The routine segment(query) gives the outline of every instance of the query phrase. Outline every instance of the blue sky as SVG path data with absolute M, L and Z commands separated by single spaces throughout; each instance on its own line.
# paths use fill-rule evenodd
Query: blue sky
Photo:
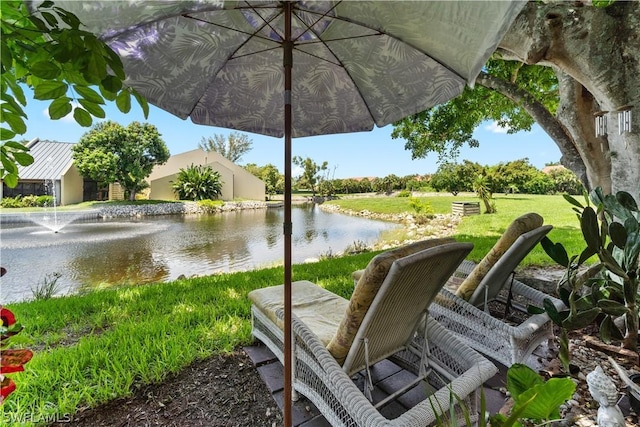
M 366 132 L 293 139 L 293 156 L 309 157 L 318 163 L 327 161 L 332 174 L 331 178 L 344 178 L 366 176 L 382 177 L 391 174 L 399 176 L 433 173 L 437 168 L 437 154 L 431 154 L 425 159 L 412 160 L 410 151 L 404 149 L 404 140 L 391 138 L 392 125 Z M 555 144 L 537 125 L 530 131 L 509 135 L 494 123 L 485 122 L 476 130 L 474 135 L 481 145 L 477 148 L 466 147 L 461 150 L 459 160 L 467 159 L 487 166 L 527 157 L 534 166 L 541 168 L 547 163 L 560 161 L 560 152 Z M 231 130 L 193 124 L 190 120 L 182 120 L 151 105 L 147 121 L 157 127 L 172 154 L 177 154 L 197 148 L 202 138 L 220 134 L 228 135 Z M 26 134 L 20 137 L 30 140 L 36 137 L 63 142 L 77 142 L 89 128 L 83 128 L 71 119 L 50 120 L 47 111 L 48 103 L 30 99 L 25 110 L 28 116 Z M 256 134 L 247 134 L 253 142 L 253 149 L 242 157 L 238 164 L 256 163 L 260 166 L 272 163 L 283 173 L 283 140 Z M 121 114 L 114 105 L 106 105 L 107 118 L 126 126 L 133 121 L 145 121 L 140 107 L 133 101 L 130 114 Z

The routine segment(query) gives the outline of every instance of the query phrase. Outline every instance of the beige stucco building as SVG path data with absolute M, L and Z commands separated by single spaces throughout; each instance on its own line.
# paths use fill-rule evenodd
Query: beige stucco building
M 79 203 L 84 200 L 83 190 L 85 181 L 73 163 L 72 152 L 73 143 L 66 143 L 42 140 L 36 138 L 26 144 L 34 160 L 30 166 L 19 166 L 19 182 L 15 188 L 8 188 L 3 182 L 2 196 L 33 195 L 55 195 L 56 203 L 60 205 Z
M 207 152 L 201 149 L 196 149 L 187 152 L 171 156 L 166 163 L 155 167 L 148 179 L 150 185 L 149 198 L 156 200 L 177 199 L 172 189 L 172 182 L 176 180 L 179 170 L 194 165 L 209 166 L 220 173 L 223 184 L 221 199 L 227 201 L 242 199 L 247 200 L 265 200 L 265 183 L 244 169 L 215 152 Z
M 52 184 L 57 205 L 67 205 L 93 200 L 115 200 L 124 198 L 123 192 L 116 183 L 106 188 L 98 188 L 98 183 L 82 177 L 73 163 L 72 148 L 75 144 L 41 140 L 37 138 L 27 144 L 34 159 L 33 165 L 18 168 L 20 178 L 17 188 L 8 188 L 3 182 L 1 196 L 34 195 L 52 194 Z M 220 173 L 223 182 L 221 199 L 226 201 L 237 200 L 265 200 L 265 186 L 264 182 L 242 168 L 215 152 L 206 152 L 200 149 L 171 156 L 165 164 L 156 166 L 148 179 L 150 186 L 148 190 L 150 199 L 163 200 L 173 200 L 177 198 L 172 189 L 172 184 L 180 170 L 191 165 L 208 165 Z

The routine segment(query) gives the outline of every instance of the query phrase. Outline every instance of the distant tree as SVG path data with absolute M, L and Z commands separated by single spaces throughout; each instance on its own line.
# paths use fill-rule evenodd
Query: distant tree
M 247 134 L 243 134 L 238 132 L 231 132 L 228 137 L 221 134 L 214 134 L 213 137 L 206 138 L 202 137 L 199 147 L 205 151 L 214 151 L 234 163 L 238 162 L 242 157 L 245 154 L 252 149 L 252 141 Z
M 553 188 L 554 192 L 559 193 L 564 193 L 572 195 L 578 195 L 583 194 L 584 188 L 581 182 L 575 174 L 570 170 L 563 167 L 555 168 L 549 171 L 549 176 L 554 185 Z
M 146 179 L 151 173 L 154 166 L 160 164 L 164 164 L 171 155 L 156 127 L 147 123 L 132 122 L 126 128 L 113 121 L 99 122 L 88 132 L 83 135 L 78 143 L 72 148 L 74 161 L 81 175 L 106 184 L 118 182 L 128 192 L 130 200 L 135 200 L 136 193 L 148 186 Z
M 60 119 L 72 113 L 73 119 L 82 126 L 92 126 L 92 117 L 105 118 L 105 112 L 101 106 L 107 101 L 115 101 L 119 110 L 127 114 L 131 106 L 131 96 L 135 97 L 143 109 L 145 119 L 149 113 L 146 101 L 134 90 L 123 85 L 125 76 L 121 60 L 109 46 L 92 34 L 81 29 L 82 25 L 75 15 L 55 5 L 50 1 L 43 1 L 31 14 L 24 2 L 16 0 L 1 0 L 0 5 L 0 37 L 2 56 L 0 64 L 1 95 L 0 134 L 0 178 L 10 187 L 15 187 L 18 181 L 18 164 L 24 166 L 32 163 L 33 159 L 24 143 L 13 140 L 16 135 L 27 133 L 27 116 L 22 107 L 27 106 L 27 98 L 23 90 L 25 86 L 33 91 L 34 99 L 50 101 L 48 112 L 51 119 Z
M 223 183 L 219 172 L 214 170 L 210 166 L 192 165 L 186 168 L 180 169 L 176 179 L 172 184 L 172 188 L 174 192 L 180 200 L 190 200 L 194 201 L 210 199 L 214 200 L 220 197 Z
M 245 169 L 264 182 L 266 193 L 270 196 L 284 191 L 284 177 L 273 164 L 268 164 L 264 166 L 259 166 L 253 162 L 244 166 Z
M 442 163 L 431 177 L 430 184 L 433 189 L 437 191 L 444 191 L 451 192 L 454 196 L 463 191 L 473 191 L 473 187 L 475 178 L 483 170 L 482 166 L 477 163 L 464 160 L 462 164 L 448 162 Z
M 317 184 L 322 180 L 322 176 L 320 172 L 327 170 L 328 166 L 328 162 L 324 162 L 320 165 L 316 164 L 312 159 L 308 157 L 304 159 L 298 155 L 293 158 L 293 163 L 303 169 L 303 173 L 298 180 L 298 186 L 305 187 L 311 190 L 313 195 L 315 196 L 317 189 Z

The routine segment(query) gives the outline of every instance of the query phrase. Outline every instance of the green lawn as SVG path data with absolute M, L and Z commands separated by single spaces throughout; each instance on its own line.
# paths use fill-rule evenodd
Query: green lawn
M 470 255 L 471 260 L 479 261 L 499 238 L 511 221 L 519 216 L 529 212 L 536 212 L 544 218 L 544 223 L 553 225 L 554 229 L 548 235 L 552 241 L 562 243 L 570 255 L 580 253 L 585 247 L 577 218 L 570 204 L 560 195 L 499 195 L 494 197 L 497 213 L 465 216 L 453 236 L 460 241 L 470 241 L 474 243 L 474 249 Z M 366 210 L 377 213 L 391 214 L 412 211 L 407 197 L 373 197 L 365 199 L 343 199 L 331 201 L 326 203 L 339 205 L 343 208 L 357 211 Z M 439 194 L 431 197 L 419 197 L 420 201 L 429 203 L 435 213 L 451 213 L 451 202 L 472 201 L 479 201 L 473 194 L 467 194 L 455 196 Z M 553 262 L 538 245 L 525 259 L 521 265 L 553 265 Z M 481 202 L 481 210 L 484 210 Z
M 0 420 L 53 417 L 75 412 L 79 407 L 92 406 L 130 394 L 134 388 L 144 384 L 161 381 L 195 360 L 226 352 L 251 342 L 250 305 L 246 294 L 253 289 L 279 284 L 284 280 L 281 266 L 254 271 L 215 275 L 152 285 L 132 286 L 93 292 L 86 294 L 9 305 L 26 329 L 10 340 L 14 346 L 34 348 L 36 354 L 24 372 L 11 375 L 19 387 L 0 408 Z M 582 249 L 578 223 L 568 203 L 560 196 L 516 196 L 496 197 L 497 214 L 465 217 L 454 236 L 459 240 L 473 242 L 476 246 L 472 257 L 479 260 L 512 220 L 523 213 L 534 211 L 542 215 L 546 222 L 555 226 L 551 234 L 553 241 L 561 241 L 576 252 Z M 353 289 L 350 272 L 364 267 L 375 253 L 366 253 L 293 266 L 293 280 L 310 280 L 348 299 Z M 367 209 L 373 211 L 391 213 L 409 211 L 407 198 L 374 198 L 336 201 L 342 206 L 357 210 Z M 475 200 L 468 198 L 439 196 L 427 198 L 436 212 L 450 212 L 451 201 Z M 541 250 L 537 249 L 524 263 L 547 264 L 552 263 Z

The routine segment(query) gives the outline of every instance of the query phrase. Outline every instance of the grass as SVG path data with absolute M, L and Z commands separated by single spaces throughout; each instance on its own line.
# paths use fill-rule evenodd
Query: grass
M 569 203 L 561 195 L 513 195 L 503 196 L 493 196 L 498 213 L 489 215 L 483 214 L 463 217 L 453 236 L 460 241 L 469 241 L 474 243 L 474 249 L 468 257 L 477 262 L 488 252 L 512 221 L 519 216 L 529 212 L 535 212 L 543 216 L 544 223 L 555 226 L 548 236 L 554 242 L 562 242 L 570 255 L 580 253 L 585 247 L 578 220 Z M 376 197 L 365 199 L 343 199 L 325 202 L 331 204 L 336 204 L 343 208 L 357 211 L 366 210 L 376 213 L 392 214 L 412 211 L 408 198 L 390 197 Z M 479 201 L 473 194 L 465 194 L 456 196 L 439 194 L 434 196 L 417 198 L 422 202 L 428 202 L 436 214 L 451 213 L 451 203 L 463 201 Z M 554 263 L 538 245 L 523 261 L 521 266 L 540 265 L 553 265 Z M 388 239 L 398 238 L 392 232 Z
M 123 287 L 52 299 L 10 304 L 19 322 L 25 325 L 25 330 L 11 339 L 12 346 L 35 349 L 34 358 L 27 364 L 24 372 L 11 375 L 19 387 L 0 408 L 0 424 L 21 425 L 20 420 L 43 421 L 61 419 L 83 407 L 92 406 L 130 394 L 141 385 L 161 381 L 196 360 L 223 353 L 252 342 L 249 300 L 246 295 L 254 289 L 281 283 L 283 276 L 282 267 L 270 267 L 255 271 L 216 275 L 151 285 Z M 511 221 L 521 214 L 532 211 L 540 213 L 547 223 L 553 224 L 552 240 L 561 242 L 576 252 L 583 248 L 578 222 L 567 203 L 561 196 L 508 196 L 496 198 L 497 214 L 464 217 L 455 235 L 458 240 L 472 241 L 476 247 L 471 258 L 480 259 Z M 293 265 L 293 280 L 310 280 L 347 299 L 352 294 L 351 272 L 364 267 L 376 252 L 323 260 L 317 263 Z M 341 206 L 357 210 L 383 211 L 390 213 L 407 211 L 407 198 L 376 198 L 338 201 Z M 450 212 L 451 201 L 468 199 L 440 196 L 427 198 L 436 212 Z M 524 264 L 548 264 L 552 262 L 537 248 Z M 39 424 L 26 421 L 23 425 Z

